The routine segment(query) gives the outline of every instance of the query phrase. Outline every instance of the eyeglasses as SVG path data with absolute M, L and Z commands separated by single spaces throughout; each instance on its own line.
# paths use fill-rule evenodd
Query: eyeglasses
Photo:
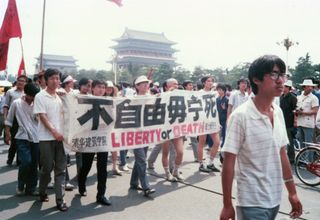
M 281 73 L 277 71 L 273 71 L 270 73 L 270 77 L 271 79 L 276 81 L 277 80 L 280 78 L 284 80 L 288 77 L 287 76 L 285 73 Z

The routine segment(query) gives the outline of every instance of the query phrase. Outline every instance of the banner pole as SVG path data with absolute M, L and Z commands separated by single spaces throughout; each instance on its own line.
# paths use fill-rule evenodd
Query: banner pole
M 43 68 L 43 49 L 44 39 L 44 35 L 45 19 L 45 14 L 46 4 L 46 0 L 44 0 L 43 7 L 42 25 L 41 41 L 41 48 L 39 62 L 39 70 L 37 71 L 41 71 Z

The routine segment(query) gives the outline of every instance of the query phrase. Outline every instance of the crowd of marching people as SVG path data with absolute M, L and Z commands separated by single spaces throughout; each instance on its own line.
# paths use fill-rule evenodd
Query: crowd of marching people
M 245 208 L 237 210 L 238 216 L 244 216 L 243 219 L 248 219 L 257 212 L 246 207 L 264 207 L 275 216 L 279 208 L 279 199 L 277 195 L 270 200 L 261 202 L 261 197 L 267 198 L 280 192 L 279 187 L 270 188 L 274 177 L 266 164 L 271 164 L 277 175 L 275 182 L 281 184 L 282 177 L 290 195 L 296 196 L 291 173 L 286 162 L 294 162 L 293 138 L 297 137 L 302 142 L 312 142 L 316 124 L 316 116 L 318 112 L 320 93 L 313 89 L 318 87 L 311 79 L 305 79 L 301 85 L 303 89 L 300 95 L 293 93 L 292 81 L 285 79 L 285 65 L 281 59 L 274 56 L 264 56 L 253 62 L 249 70 L 249 76 L 238 80 L 236 89 L 231 90 L 231 86 L 216 82 L 214 76 L 203 76 L 197 86 L 190 80 L 180 82 L 172 78 L 166 80 L 161 89 L 159 83 L 150 81 L 146 76 L 138 76 L 130 86 L 119 86 L 110 81 L 82 78 L 78 82 L 69 75 L 62 75 L 57 69 L 48 69 L 39 73 L 31 80 L 25 75 L 18 76 L 14 87 L 7 91 L 1 108 L 5 129 L 5 142 L 10 145 L 7 164 L 12 166 L 17 151 L 18 181 L 16 195 L 37 195 L 43 203 L 49 201 L 47 190 L 50 185 L 55 189 L 55 199 L 57 207 L 60 211 L 68 211 L 68 206 L 64 200 L 65 190 L 73 190 L 74 186 L 69 183 L 68 165 L 70 158 L 68 150 L 63 144 L 63 128 L 64 118 L 61 97 L 68 93 L 96 96 L 126 97 L 149 96 L 180 89 L 192 92 L 198 90 L 215 93 L 220 130 L 213 133 L 194 137 L 179 137 L 154 146 L 148 156 L 148 146 L 133 150 L 134 159 L 129 186 L 131 190 L 142 190 L 145 197 L 157 192 L 149 183 L 147 169 L 154 169 L 158 154 L 162 151 L 162 164 L 166 179 L 171 182 L 184 180 L 183 174 L 179 169 L 182 164 L 185 143 L 190 143 L 195 162 L 199 164 L 198 172 L 220 172 L 215 157 L 223 164 L 222 177 L 224 196 L 224 207 L 220 219 L 228 219 L 235 215 L 230 199 L 234 169 L 242 169 L 247 166 L 251 171 L 241 170 L 238 177 L 242 178 L 238 184 L 238 191 L 246 190 L 252 193 L 248 199 L 245 195 L 238 200 Z M 111 206 L 106 190 L 108 152 L 89 153 L 85 152 L 81 153 L 75 153 L 77 174 L 78 191 L 81 196 L 87 196 L 86 181 L 94 160 L 96 159 L 97 184 L 96 203 Z M 112 175 L 120 176 L 129 170 L 127 163 L 127 150 L 117 152 L 110 152 L 112 164 Z M 289 197 L 293 208 L 292 216 L 301 215 L 301 205 L 297 197 Z M 260 176 L 263 171 L 268 178 L 254 179 Z M 208 159 L 205 158 L 204 149 L 208 146 Z M 260 153 L 258 146 L 265 147 Z

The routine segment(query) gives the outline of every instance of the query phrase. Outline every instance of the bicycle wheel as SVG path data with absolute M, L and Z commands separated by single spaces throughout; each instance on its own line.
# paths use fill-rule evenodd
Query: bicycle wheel
M 316 147 L 308 146 L 303 149 L 297 154 L 295 164 L 295 170 L 297 175 L 301 182 L 302 182 L 307 185 L 311 186 L 315 186 L 320 184 L 320 149 Z

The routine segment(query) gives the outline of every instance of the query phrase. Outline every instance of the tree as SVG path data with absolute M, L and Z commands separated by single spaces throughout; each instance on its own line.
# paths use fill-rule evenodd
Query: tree
M 191 80 L 195 83 L 199 83 L 201 78 L 208 75 L 208 72 L 203 69 L 202 67 L 198 66 L 197 65 L 194 69 L 193 73 L 192 71 Z
M 89 79 L 96 80 L 94 79 L 102 80 L 104 81 L 109 80 L 113 81 L 114 79 L 114 73 L 112 71 L 100 70 L 91 69 L 89 70 L 81 69 L 78 74 L 74 74 L 73 76 L 76 80 L 80 80 L 80 79 L 85 77 Z
M 309 53 L 307 53 L 305 57 L 300 57 L 297 62 L 297 65 L 295 69 L 292 73 L 292 81 L 296 84 L 302 83 L 303 79 L 310 77 L 313 78 L 317 78 L 317 75 L 315 69 L 318 66 L 312 66 L 312 64 Z
M 237 88 L 237 83 L 239 79 L 244 78 L 248 78 L 248 71 L 250 64 L 251 63 L 242 63 L 235 66 L 229 71 L 228 71 L 226 76 L 225 77 L 226 82 L 232 86 L 232 88 Z
M 163 64 L 162 64 L 157 68 L 155 70 L 153 76 L 153 81 L 155 82 L 159 82 L 161 84 L 167 80 L 168 79 L 173 77 L 173 69 L 169 64 L 165 63 Z
M 173 78 L 174 78 L 180 83 L 182 83 L 187 80 L 190 79 L 190 71 L 187 70 L 183 68 L 178 68 L 173 74 Z

